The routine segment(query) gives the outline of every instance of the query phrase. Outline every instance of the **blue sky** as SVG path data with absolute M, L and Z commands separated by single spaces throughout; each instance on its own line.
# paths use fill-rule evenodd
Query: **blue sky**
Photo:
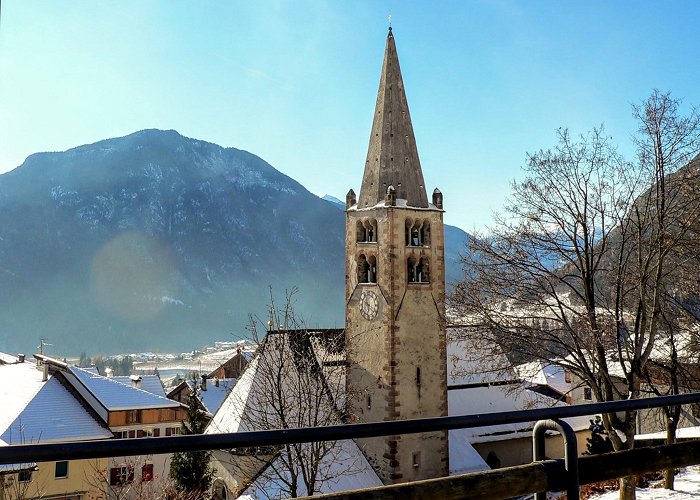
M 508 193 L 511 180 L 518 178 L 527 152 L 553 145 L 556 127 L 566 126 L 578 134 L 602 123 L 627 155 L 634 154 L 629 137 L 636 130 L 629 104 L 642 100 L 655 88 L 669 90 L 689 104 L 700 104 L 700 1 L 450 1 L 432 2 L 392 1 L 261 1 L 191 2 L 181 1 L 3 0 L 0 22 L 0 172 L 14 169 L 32 152 L 61 150 L 147 128 L 175 129 L 184 135 L 254 152 L 319 195 L 332 194 L 342 199 L 349 188 L 359 190 L 385 43 L 388 12 L 392 13 L 394 31 L 427 187 L 439 187 L 445 195 L 446 221 L 469 231 L 484 229 Z

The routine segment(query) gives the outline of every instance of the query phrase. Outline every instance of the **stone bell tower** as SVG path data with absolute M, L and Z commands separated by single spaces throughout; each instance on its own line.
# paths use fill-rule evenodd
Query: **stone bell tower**
M 347 389 L 349 414 L 357 421 L 366 422 L 445 416 L 447 412 L 444 239 L 442 194 L 435 188 L 431 204 L 427 197 L 393 35 L 389 28 L 367 158 L 359 198 L 350 189 L 346 199 L 346 343 L 348 362 Z M 446 431 L 420 434 L 361 439 L 357 442 L 385 484 L 442 476 L 448 473 L 448 444 Z

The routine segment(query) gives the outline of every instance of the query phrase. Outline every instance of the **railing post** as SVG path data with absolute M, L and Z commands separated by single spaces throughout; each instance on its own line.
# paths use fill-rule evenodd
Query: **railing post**
M 578 458 L 576 435 L 572 428 L 567 422 L 557 419 L 551 419 L 538 421 L 533 428 L 533 461 L 539 461 L 545 459 L 545 432 L 548 430 L 558 431 L 562 436 L 564 443 L 564 455 L 565 469 L 567 472 L 567 498 L 570 500 L 579 500 L 580 495 L 579 490 Z M 546 500 L 546 492 L 537 492 L 534 496 L 534 500 Z

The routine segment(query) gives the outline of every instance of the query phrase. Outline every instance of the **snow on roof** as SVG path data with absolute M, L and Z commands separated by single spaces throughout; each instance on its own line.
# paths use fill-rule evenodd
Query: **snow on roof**
M 512 370 L 510 362 L 500 348 L 495 344 L 482 339 L 477 340 L 471 336 L 460 339 L 454 337 L 459 334 L 460 329 L 455 328 L 448 331 L 447 358 L 448 386 L 455 386 L 467 384 L 501 382 L 518 379 L 517 374 Z
M 571 384 L 565 381 L 565 371 L 561 366 L 539 360 L 515 366 L 514 369 L 520 379 L 535 385 L 549 386 L 561 394 L 567 394 L 571 389 Z
M 382 483 L 354 441 L 350 440 L 337 441 L 335 448 L 320 461 L 318 477 L 330 478 L 321 483 L 316 494 L 336 493 L 351 490 L 382 486 Z M 284 492 L 281 479 L 275 480 L 275 475 L 263 473 L 249 486 L 244 490 L 240 499 L 259 499 L 278 498 L 284 496 Z M 285 469 L 281 458 L 277 458 L 267 469 L 277 470 L 284 474 Z M 299 481 L 299 495 L 307 495 L 301 475 Z
M 225 433 L 231 433 L 246 430 L 243 418 L 247 406 L 254 403 L 251 393 L 257 370 L 259 359 L 256 355 L 248 365 L 240 378 L 221 405 L 206 429 L 204 434 Z
M 133 387 L 112 378 L 94 374 L 87 370 L 73 366 L 69 366 L 67 371 L 94 396 L 104 408 L 110 411 L 135 409 L 175 407 L 180 407 L 180 403 L 138 388 Z M 71 376 L 66 378 L 73 383 Z
M 470 443 L 471 433 L 469 429 L 455 429 L 449 431 L 449 465 L 450 467 L 449 474 L 452 475 L 489 470 L 490 468 L 479 454 Z
M 563 404 L 547 397 L 528 390 L 521 389 L 506 391 L 496 387 L 471 387 L 473 388 L 452 389 L 448 390 L 448 416 L 483 414 L 539 408 L 562 406 Z M 461 429 L 460 438 L 465 440 L 472 444 L 511 439 L 516 433 L 529 433 L 535 422 L 526 422 L 515 424 L 505 424 L 467 429 Z M 575 431 L 589 428 L 590 416 L 565 418 Z
M 18 362 L 18 360 L 17 356 L 12 355 L 1 352 L 0 353 L 0 364 L 13 364 Z
M 2 403 L 0 406 L 0 435 L 4 433 L 27 406 L 44 385 L 42 381 L 42 371 L 38 370 L 34 363 L 24 362 L 25 363 L 5 364 L 0 364 L 0 372 L 3 382 L 0 386 L 0 400 Z
M 166 397 L 165 390 L 159 376 L 154 374 L 155 375 L 139 375 L 140 380 L 140 384 L 139 388 L 142 390 L 161 397 Z M 132 376 L 118 376 L 110 377 L 114 380 L 130 387 L 132 386 Z
M 237 379 L 231 378 L 226 378 L 222 379 L 218 379 L 218 387 L 216 384 L 216 379 L 208 380 L 206 390 L 200 390 L 198 393 L 200 400 L 207 411 L 213 415 L 216 413 L 228 395 L 235 386 L 237 382 Z M 195 382 L 189 379 L 186 384 L 191 388 Z
M 60 377 L 55 376 L 42 384 L 39 390 L 0 436 L 1 439 L 10 444 L 44 443 L 113 438 L 112 432 L 95 419 L 91 414 L 69 391 L 61 382 Z

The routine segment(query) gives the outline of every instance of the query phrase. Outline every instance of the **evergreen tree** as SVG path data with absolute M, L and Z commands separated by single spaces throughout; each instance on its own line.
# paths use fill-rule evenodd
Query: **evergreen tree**
M 210 466 L 211 452 L 200 450 L 173 454 L 170 469 L 170 475 L 179 490 L 188 494 L 195 498 L 203 497 L 211 485 L 215 471 Z M 199 387 L 195 378 L 192 382 L 192 391 L 189 397 L 186 417 L 182 424 L 181 431 L 182 435 L 200 434 L 204 432 L 207 422 L 204 408 L 199 397 Z
M 590 421 L 591 438 L 587 438 L 587 449 L 584 454 L 589 455 L 593 455 L 611 452 L 613 451 L 613 445 L 608 436 L 600 416 L 596 416 L 594 421 L 592 418 Z

